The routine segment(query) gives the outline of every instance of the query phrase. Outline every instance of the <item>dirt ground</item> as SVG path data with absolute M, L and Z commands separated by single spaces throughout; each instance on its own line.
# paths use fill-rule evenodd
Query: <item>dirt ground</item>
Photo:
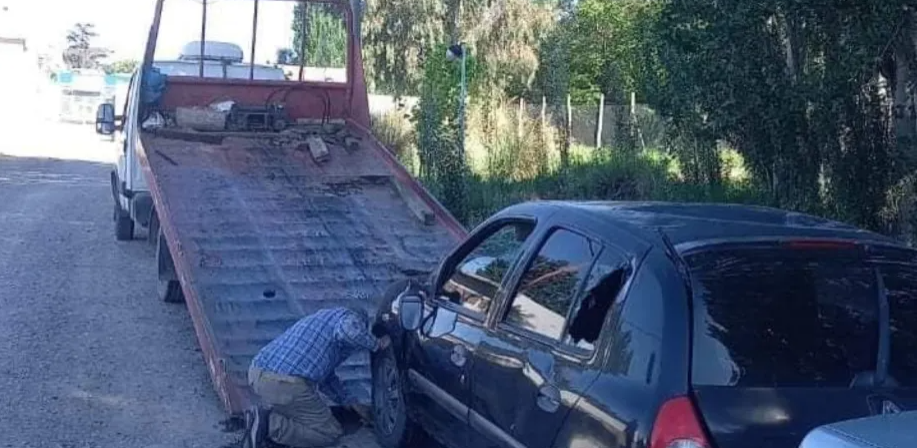
M 0 421 L 0 447 L 98 448 L 221 447 L 238 439 L 240 433 L 224 432 L 223 420 L 227 417 L 214 391 L 185 305 L 168 304 L 158 301 L 154 249 L 144 241 L 116 242 L 114 235 L 109 174 L 120 147 L 95 133 L 92 125 L 61 124 L 55 115 L 53 89 L 37 84 L 20 91 L 32 108 L 22 109 L 13 102 L 0 103 L 0 360 L 0 407 L 6 410 Z M 361 429 L 342 440 L 341 448 L 375 448 L 371 432 Z
M 61 125 L 49 121 L 30 137 L 25 125 L 0 139 L 0 179 L 0 360 L 0 406 L 7 410 L 0 421 L 1 447 L 219 447 L 237 436 L 221 431 L 220 421 L 225 418 L 195 340 L 190 318 L 184 306 L 157 302 L 154 251 L 142 241 L 116 243 L 111 222 L 112 204 L 108 182 L 112 149 L 93 134 L 92 126 Z

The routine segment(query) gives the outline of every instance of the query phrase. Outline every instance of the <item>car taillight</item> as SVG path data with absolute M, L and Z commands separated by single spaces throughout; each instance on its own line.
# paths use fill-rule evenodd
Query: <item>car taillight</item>
M 688 397 L 681 396 L 668 400 L 661 406 L 656 418 L 650 438 L 650 448 L 712 448 L 707 440 L 693 405 Z

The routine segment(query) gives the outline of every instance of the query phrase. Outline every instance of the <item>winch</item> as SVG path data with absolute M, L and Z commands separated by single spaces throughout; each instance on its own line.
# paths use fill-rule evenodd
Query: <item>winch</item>
M 263 131 L 271 131 L 278 132 L 284 130 L 288 125 L 288 120 L 283 106 L 278 104 L 272 104 L 264 107 L 254 106 L 243 106 L 235 103 L 231 108 L 227 117 L 226 126 L 229 131 L 248 131 L 252 132 Z

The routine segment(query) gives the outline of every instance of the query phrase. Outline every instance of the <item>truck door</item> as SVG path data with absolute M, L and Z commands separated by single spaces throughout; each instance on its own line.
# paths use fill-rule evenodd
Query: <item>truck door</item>
M 468 242 L 457 249 L 444 263 L 437 282 L 439 286 L 434 285 L 436 310 L 436 317 L 429 320 L 418 338 L 416 346 L 408 350 L 408 378 L 413 387 L 409 389 L 410 399 L 416 410 L 416 416 L 431 435 L 450 446 L 463 448 L 476 445 L 468 430 L 468 418 L 471 369 L 473 365 L 475 348 L 483 333 L 484 323 L 504 280 L 521 254 L 526 238 L 534 226 L 532 222 L 505 221 L 484 227 L 469 238 Z
M 469 421 L 473 429 L 489 439 L 488 446 L 511 448 L 549 448 L 569 411 L 598 375 L 599 370 L 593 363 L 597 341 L 608 311 L 629 272 L 623 260 L 586 236 L 570 230 L 557 228 L 549 232 L 536 254 L 528 260 L 516 286 L 510 290 L 496 322 L 478 344 L 473 374 L 472 409 Z
M 122 189 L 134 190 L 137 183 L 137 177 L 142 175 L 140 171 L 139 164 L 135 152 L 135 145 L 139 138 L 135 124 L 138 102 L 137 100 L 140 82 L 140 71 L 136 70 L 131 78 L 128 90 L 128 95 L 124 103 L 123 116 L 122 122 L 123 126 L 118 139 L 117 149 L 118 153 L 117 166 L 117 176 Z M 129 210 L 130 204 L 126 197 L 122 196 L 118 199 L 123 210 Z

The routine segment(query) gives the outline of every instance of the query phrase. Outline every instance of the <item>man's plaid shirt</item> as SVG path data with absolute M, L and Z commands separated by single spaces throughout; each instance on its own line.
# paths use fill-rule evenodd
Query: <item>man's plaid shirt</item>
M 372 350 L 376 348 L 377 340 L 370 331 L 368 323 L 357 313 L 346 308 L 330 308 L 321 310 L 300 320 L 281 335 L 260 350 L 253 360 L 252 365 L 263 370 L 284 375 L 303 377 L 317 384 L 332 399 L 341 404 L 351 404 L 349 399 L 333 370 L 356 350 Z

